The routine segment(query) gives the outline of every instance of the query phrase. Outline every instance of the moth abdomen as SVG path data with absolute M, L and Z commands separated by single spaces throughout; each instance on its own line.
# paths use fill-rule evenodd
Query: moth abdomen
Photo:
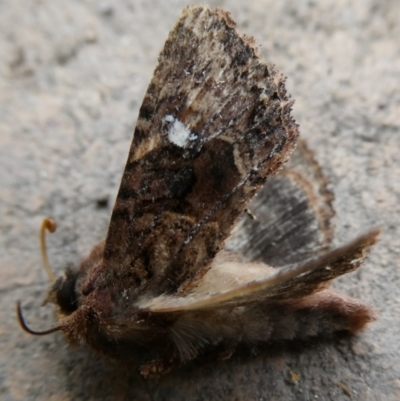
M 331 289 L 327 289 L 303 298 L 291 301 L 287 303 L 279 305 L 275 305 L 274 310 L 268 313 L 271 324 L 271 329 L 270 340 L 305 340 L 317 337 L 322 338 L 331 338 L 338 334 L 343 333 L 355 334 L 362 329 L 369 323 L 376 319 L 375 315 L 371 308 L 360 302 L 352 298 L 339 293 Z

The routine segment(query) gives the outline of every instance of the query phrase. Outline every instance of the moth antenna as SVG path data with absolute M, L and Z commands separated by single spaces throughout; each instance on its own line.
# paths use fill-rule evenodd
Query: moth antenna
M 55 232 L 55 231 L 57 227 L 56 223 L 53 219 L 49 218 L 45 218 L 42 223 L 41 229 L 40 232 L 41 252 L 42 254 L 43 264 L 50 281 L 55 281 L 55 276 L 52 270 L 51 269 L 48 259 L 46 245 L 46 240 L 45 236 L 46 234 L 46 230 L 47 230 L 52 233 Z
M 20 301 L 17 301 L 17 314 L 19 323 L 23 330 L 30 334 L 35 335 L 46 335 L 60 330 L 62 326 L 56 326 L 44 331 L 36 331 L 31 329 L 26 325 L 22 312 L 21 305 Z

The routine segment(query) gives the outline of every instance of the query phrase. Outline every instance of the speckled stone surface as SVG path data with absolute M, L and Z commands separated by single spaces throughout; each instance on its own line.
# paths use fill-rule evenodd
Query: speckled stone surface
M 255 356 L 245 353 L 227 361 L 190 365 L 159 380 L 146 383 L 137 375 L 106 364 L 84 348 L 70 349 L 59 334 L 36 338 L 20 331 L 15 315 L 15 300 L 22 300 L 28 324 L 37 329 L 52 326 L 53 314 L 51 307 L 40 308 L 48 283 L 41 265 L 38 231 L 42 218 L 51 214 L 59 224 L 58 232 L 47 240 L 52 268 L 60 274 L 66 266 L 76 264 L 105 233 L 129 148 L 138 110 L 165 39 L 184 6 L 196 2 L 170 1 L 77 1 L 3 0 L 0 4 L 0 290 L 2 305 L 0 312 L 0 399 L 5 400 L 331 400 L 400 400 L 400 51 L 400 14 L 397 0 L 337 1 L 210 1 L 210 7 L 219 6 L 231 11 L 240 31 L 255 36 L 263 57 L 288 76 L 287 87 L 295 100 L 294 113 L 303 137 L 307 139 L 331 180 L 336 199 L 338 245 L 373 226 L 382 226 L 381 240 L 363 267 L 353 275 L 343 277 L 334 286 L 373 305 L 381 318 L 357 338 L 324 344 L 299 345 L 264 351 Z

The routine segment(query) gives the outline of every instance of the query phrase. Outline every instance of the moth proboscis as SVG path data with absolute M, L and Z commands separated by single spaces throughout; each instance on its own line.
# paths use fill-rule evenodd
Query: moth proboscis
M 32 330 L 25 324 L 19 302 L 18 315 L 22 328 L 33 334 L 45 334 L 61 330 L 70 344 L 85 342 L 94 350 L 129 367 L 136 367 L 146 377 L 163 373 L 202 354 L 230 355 L 239 343 L 252 344 L 265 341 L 300 339 L 346 331 L 354 334 L 375 318 L 371 309 L 358 301 L 328 288 L 329 282 L 336 277 L 359 268 L 371 244 L 376 242 L 378 230 L 374 230 L 337 249 L 329 249 L 331 238 L 331 198 L 321 173 L 304 145 L 300 146 L 303 157 L 311 168 L 319 184 L 315 186 L 291 164 L 281 170 L 297 144 L 298 128 L 290 114 L 292 103 L 286 93 L 284 79 L 275 69 L 260 60 L 253 39 L 239 34 L 231 17 L 226 11 L 199 6 L 186 9 L 169 35 L 141 107 L 127 162 L 105 241 L 99 243 L 78 267 L 66 270 L 64 276 L 54 280 L 50 268 L 45 269 L 54 282 L 45 299 L 57 305 L 58 321 L 51 329 L 43 331 Z M 48 267 L 44 243 L 44 230 L 56 228 L 46 219 L 41 230 L 43 256 Z M 317 192 L 323 195 L 320 202 L 317 198 Z

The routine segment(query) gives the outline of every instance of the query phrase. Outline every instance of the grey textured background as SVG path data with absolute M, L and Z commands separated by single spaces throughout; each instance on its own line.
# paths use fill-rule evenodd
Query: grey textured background
M 302 133 L 316 153 L 332 183 L 336 196 L 335 206 L 338 215 L 337 244 L 373 226 L 382 226 L 382 239 L 361 270 L 338 281 L 338 287 L 374 306 L 381 318 L 356 339 L 264 352 L 256 356 L 244 355 L 228 361 L 186 367 L 156 382 L 144 383 L 139 377 L 102 362 L 84 348 L 69 349 L 60 334 L 37 338 L 29 336 L 20 330 L 15 317 L 15 301 L 21 298 L 28 323 L 35 328 L 48 328 L 53 322 L 52 307 L 40 308 L 48 283 L 40 259 L 38 232 L 42 217 L 51 215 L 59 222 L 59 230 L 48 241 L 49 256 L 54 270 L 60 273 L 68 265 L 75 265 L 105 233 L 127 154 L 139 107 L 167 34 L 184 6 L 195 2 L 143 0 L 100 1 L 0 0 L 0 222 L 1 226 L 0 281 L 0 399 L 8 400 L 267 400 L 400 400 L 400 165 L 400 6 L 397 0 L 350 0 L 308 1 L 240 0 L 210 1 L 210 5 L 230 10 L 241 31 L 256 37 L 263 57 L 286 75 L 288 90 L 296 100 L 294 112 Z M 109 200 L 108 207 L 100 207 L 105 198 Z

